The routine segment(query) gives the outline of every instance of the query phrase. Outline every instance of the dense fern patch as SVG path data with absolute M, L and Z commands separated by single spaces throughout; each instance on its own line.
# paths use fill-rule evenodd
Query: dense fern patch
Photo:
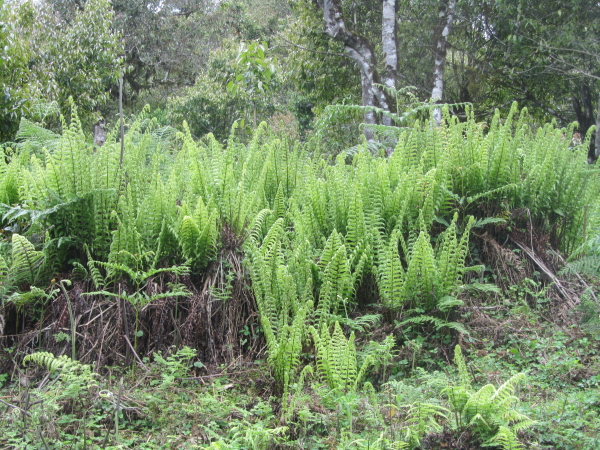
M 445 344 L 470 334 L 457 313 L 474 292 L 500 296 L 526 277 L 528 264 L 544 276 L 541 283 L 555 282 L 556 295 L 574 306 L 585 283 L 583 279 L 564 286 L 558 281 L 555 259 L 582 245 L 594 221 L 599 188 L 595 166 L 586 165 L 586 144 L 571 148 L 566 132 L 551 125 L 536 129 L 528 125 L 527 112 L 514 108 L 506 119 L 496 115 L 489 126 L 477 123 L 472 115 L 464 123 L 449 117 L 441 128 L 418 122 L 411 129 L 398 129 L 395 151 L 388 157 L 372 155 L 366 147 L 328 161 L 312 156 L 305 147 L 260 125 L 249 142 L 240 142 L 233 131 L 225 146 L 210 135 L 196 143 L 186 129 L 175 134 L 142 115 L 128 126 L 123 163 L 119 164 L 120 142 L 114 133 L 101 148 L 88 145 L 75 115 L 60 137 L 47 135 L 25 123 L 30 136 L 16 148 L 4 148 L 0 162 L 3 240 L 0 249 L 0 291 L 4 316 L 12 318 L 5 328 L 5 345 L 34 350 L 38 345 L 57 348 L 65 337 L 56 332 L 70 322 L 75 338 L 73 356 L 86 362 L 131 363 L 152 352 L 183 344 L 197 348 L 204 363 L 214 365 L 258 357 L 264 342 L 277 393 L 283 396 L 283 417 L 293 415 L 294 403 L 286 400 L 312 369 L 319 379 L 340 395 L 351 395 L 377 362 L 374 356 L 357 357 L 354 334 L 374 322 L 385 322 L 390 337 L 378 346 L 388 352 L 415 329 L 434 334 Z M 512 442 L 516 437 L 500 427 L 485 439 Z M 77 282 L 69 291 L 55 281 L 66 276 Z M 49 138 L 53 145 L 40 148 Z

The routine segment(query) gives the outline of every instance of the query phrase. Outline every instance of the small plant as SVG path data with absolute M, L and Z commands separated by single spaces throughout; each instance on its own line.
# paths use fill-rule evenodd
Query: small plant
M 450 427 L 461 434 L 469 430 L 482 441 L 482 447 L 499 447 L 505 450 L 515 450 L 521 448 L 521 444 L 517 435 L 518 431 L 531 427 L 535 422 L 517 411 L 515 407 L 519 400 L 514 394 L 518 384 L 525 380 L 525 375 L 521 373 L 516 374 L 496 389 L 492 384 L 488 384 L 476 391 L 471 386 L 470 379 L 460 346 L 456 345 L 455 350 L 455 361 L 459 374 L 458 384 L 448 387 L 441 392 L 446 393 L 449 409 L 434 404 L 417 402 L 410 406 L 407 421 L 410 425 L 406 431 L 407 439 L 416 444 L 427 432 L 438 432 L 442 430 L 442 425 Z
M 164 358 L 160 352 L 156 352 L 154 355 L 154 361 L 159 365 L 162 380 L 159 382 L 154 382 L 151 384 L 159 384 L 160 389 L 166 389 L 170 387 L 177 378 L 181 378 L 187 375 L 190 369 L 190 361 L 197 356 L 197 351 L 186 346 L 177 351 L 177 352 Z
M 64 440 L 69 433 L 73 442 L 81 441 L 85 448 L 87 435 L 101 429 L 100 423 L 104 415 L 100 406 L 103 401 L 99 393 L 99 385 L 98 374 L 94 373 L 89 365 L 82 364 L 64 355 L 57 357 L 48 352 L 39 352 L 26 356 L 23 361 L 24 364 L 32 363 L 42 367 L 49 372 L 48 376 L 52 381 L 46 384 L 42 382 L 36 389 L 31 388 L 27 377 L 25 384 L 27 402 L 22 405 L 22 435 L 27 437 L 31 442 L 40 441 L 38 445 L 48 448 L 46 440 L 49 436 L 57 436 L 57 429 L 62 430 Z
M 357 353 L 354 343 L 355 336 L 353 331 L 348 339 L 346 338 L 338 321 L 333 324 L 333 330 L 332 334 L 326 324 L 322 324 L 320 334 L 312 325 L 309 329 L 315 343 L 317 360 L 317 367 L 319 375 L 327 384 L 330 389 L 340 392 L 356 392 L 357 388 L 369 369 L 376 364 L 385 364 L 387 356 L 391 354 L 391 350 L 394 344 L 394 338 L 389 336 L 380 344 L 373 343 L 365 354 L 361 366 L 358 365 Z M 378 355 L 381 359 L 377 360 Z

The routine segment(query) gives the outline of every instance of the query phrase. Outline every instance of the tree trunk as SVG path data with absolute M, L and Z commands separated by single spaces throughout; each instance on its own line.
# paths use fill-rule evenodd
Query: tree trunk
M 369 129 L 369 125 L 375 125 L 377 121 L 375 112 L 369 108 L 378 107 L 386 111 L 390 110 L 387 96 L 384 90 L 377 86 L 380 79 L 376 68 L 377 64 L 375 53 L 371 44 L 363 37 L 347 29 L 342 12 L 339 0 L 316 0 L 317 5 L 324 11 L 324 30 L 327 35 L 336 40 L 343 43 L 345 51 L 359 65 L 361 76 L 363 106 L 367 108 L 365 112 L 364 119 L 366 125 L 365 136 L 368 140 L 373 140 L 373 132 Z M 384 3 L 392 3 L 395 17 L 395 1 L 389 0 L 384 0 Z M 394 56 L 390 48 L 390 57 Z M 388 4 L 386 11 L 390 9 Z
M 397 0 L 383 0 L 382 25 L 382 45 L 386 66 L 386 71 L 384 77 L 384 86 L 393 92 L 396 88 L 396 82 L 398 61 L 397 48 L 397 23 L 396 19 L 397 5 Z M 389 117 L 383 116 L 382 123 L 389 126 L 393 125 L 392 121 Z M 396 105 L 390 104 L 389 107 L 392 108 Z
M 443 79 L 448 45 L 448 38 L 453 24 L 456 5 L 456 0 L 440 0 L 438 21 L 435 32 L 435 48 L 434 53 L 435 57 L 434 74 L 434 84 L 431 96 L 433 102 L 438 104 L 442 102 L 444 83 Z M 438 107 L 433 110 L 433 115 L 436 125 L 439 126 L 441 122 L 441 108 Z
M 577 118 L 578 126 L 577 130 L 580 134 L 582 139 L 584 139 L 590 127 L 594 125 L 598 126 L 597 117 L 594 113 L 594 101 L 591 90 L 588 84 L 584 82 L 580 85 L 578 95 L 573 95 L 572 101 L 574 110 Z M 592 135 L 592 137 L 588 151 L 588 161 L 591 163 L 595 162 L 597 158 L 598 147 L 595 142 L 595 138 Z M 595 137 L 598 138 L 598 133 L 596 133 Z
M 594 159 L 589 162 L 593 162 L 599 158 L 600 156 L 600 95 L 597 107 L 599 109 L 597 110 L 596 125 L 595 138 L 592 142 L 594 146 L 594 151 L 589 153 L 593 153 Z

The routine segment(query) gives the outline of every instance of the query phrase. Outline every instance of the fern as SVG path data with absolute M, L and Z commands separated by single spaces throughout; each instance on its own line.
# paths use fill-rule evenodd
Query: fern
M 20 142 L 19 147 L 30 147 L 37 151 L 41 151 L 44 147 L 51 152 L 57 148 L 61 136 L 34 123 L 22 117 L 17 133 L 15 137 L 15 141 Z
M 52 353 L 46 352 L 38 352 L 33 354 L 28 355 L 23 359 L 23 363 L 25 364 L 30 361 L 43 367 L 51 373 L 51 374 L 58 370 L 66 370 L 68 371 L 80 367 L 80 363 L 72 360 L 65 355 L 56 358 Z
M 377 279 L 380 294 L 384 302 L 390 306 L 395 307 L 401 307 L 406 299 L 405 283 L 406 277 L 398 251 L 399 241 L 398 232 L 396 229 L 390 238 L 389 243 L 383 248 L 379 250 L 377 271 L 379 275 Z
M 305 334 L 305 321 L 308 314 L 312 309 L 312 304 L 309 300 L 303 307 L 299 308 L 291 325 L 284 325 L 274 332 L 267 332 L 266 334 L 269 351 L 269 362 L 274 367 L 276 379 L 280 385 L 285 398 L 290 384 L 294 380 L 296 371 L 300 361 L 300 357 Z M 262 323 L 265 328 L 271 328 L 267 318 L 265 318 Z
M 16 284 L 24 283 L 35 284 L 41 266 L 44 260 L 44 256 L 42 252 L 36 250 L 31 242 L 15 232 L 12 236 L 12 264 L 9 272 L 9 276 L 11 283 Z
M 405 432 L 405 439 L 413 445 L 418 446 L 422 437 L 427 433 L 432 432 L 438 432 L 443 428 L 439 423 L 440 419 L 447 419 L 449 412 L 447 409 L 439 405 L 421 402 L 417 402 L 409 406 L 407 417 L 408 426 Z
M 315 329 L 311 327 L 311 333 L 315 342 L 317 357 L 317 367 L 320 377 L 328 384 L 331 389 L 344 392 L 348 389 L 354 389 L 358 381 L 357 377 L 358 373 L 357 364 L 356 350 L 354 346 L 354 336 L 353 332 L 347 340 L 338 322 L 334 322 L 333 331 L 330 335 L 327 324 L 322 324 L 320 334 Z
M 500 448 L 504 450 L 518 450 L 522 448 L 522 446 L 514 432 L 509 428 L 504 426 L 500 426 L 497 432 L 494 437 L 482 444 L 483 447 L 493 447 Z
M 467 369 L 466 362 L 462 354 L 461 346 L 456 345 L 454 352 L 454 361 L 457 366 L 459 378 L 459 385 L 466 390 L 470 390 L 471 386 L 470 377 Z
M 517 385 L 525 380 L 525 374 L 519 373 L 514 375 L 497 389 L 491 384 L 486 385 L 477 391 L 472 391 L 468 374 L 466 370 L 466 365 L 459 346 L 455 347 L 455 362 L 458 366 L 459 376 L 459 385 L 445 389 L 459 429 L 471 428 L 484 439 L 484 446 L 500 445 L 504 450 L 509 450 L 518 447 L 517 431 L 533 426 L 534 422 L 514 409 L 514 405 L 518 402 L 518 398 L 514 395 Z
M 333 326 L 333 332 L 329 334 L 329 328 L 324 322 L 319 333 L 314 327 L 310 327 L 310 332 L 315 343 L 318 373 L 322 380 L 327 383 L 330 389 L 342 392 L 355 392 L 360 382 L 364 377 L 368 369 L 375 363 L 373 354 L 367 354 L 359 369 L 357 358 L 357 353 L 354 344 L 354 332 L 347 340 L 339 324 L 336 320 Z
M 462 334 L 466 335 L 470 334 L 468 330 L 461 324 L 457 322 L 450 322 L 446 320 L 438 318 L 433 316 L 420 314 L 416 316 L 407 318 L 398 324 L 398 326 L 403 326 L 409 324 L 414 324 L 421 325 L 427 323 L 432 323 L 437 331 L 443 328 L 447 328 L 452 329 Z
M 218 234 L 216 226 L 216 210 L 209 211 L 199 196 L 194 214 L 186 215 L 187 209 L 185 203 L 182 207 L 180 214 L 182 216 L 175 233 L 185 259 L 191 262 L 194 268 L 200 268 L 206 266 L 208 262 L 216 256 L 217 242 Z
M 335 252 L 323 270 L 321 277 L 323 282 L 320 292 L 318 305 L 316 311 L 317 316 L 320 318 L 321 323 L 325 323 L 330 314 L 336 315 L 341 304 L 347 301 L 350 297 L 353 286 L 349 265 L 346 253 L 346 249 L 342 244 Z
M 97 386 L 97 380 L 98 374 L 94 373 L 89 365 L 80 363 L 71 359 L 64 355 L 57 357 L 48 352 L 38 352 L 26 356 L 23 360 L 24 365 L 30 362 L 42 366 L 52 374 L 56 374 L 56 379 L 60 383 L 58 387 L 42 393 L 42 395 L 49 406 L 54 408 L 58 408 L 57 403 L 81 401 L 81 395 L 86 393 L 92 388 Z
M 5 259 L 0 255 L 0 283 L 4 283 L 8 274 L 8 266 L 6 263 Z

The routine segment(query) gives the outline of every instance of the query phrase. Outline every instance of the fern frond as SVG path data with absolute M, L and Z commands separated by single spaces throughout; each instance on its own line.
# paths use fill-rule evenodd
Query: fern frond
M 382 319 L 382 315 L 378 314 L 366 314 L 352 319 L 348 318 L 341 317 L 337 320 L 346 327 L 359 332 L 363 333 L 370 329 L 379 325 Z
M 503 450 L 518 450 L 522 448 L 522 446 L 517 437 L 516 434 L 507 427 L 503 426 L 500 426 L 497 433 L 493 437 L 482 444 L 483 447 L 495 447 L 500 448 Z
M 87 245 L 83 245 L 86 252 L 88 259 L 87 265 L 93 282 L 96 289 L 103 289 L 106 284 L 105 280 L 92 257 Z
M 349 264 L 347 258 L 345 245 L 341 245 L 335 252 L 333 256 L 324 269 L 321 276 L 323 284 L 321 288 L 316 313 L 322 323 L 329 314 L 336 314 L 341 303 L 350 298 L 353 287 Z
M 8 272 L 8 266 L 4 258 L 0 255 L 0 284 L 2 284 L 5 280 L 7 276 Z
M 470 390 L 471 388 L 470 376 L 467 369 L 465 358 L 463 357 L 461 347 L 456 344 L 454 352 L 454 361 L 457 367 L 458 372 L 459 376 L 459 382 L 462 387 L 467 390 Z
M 472 423 L 475 418 L 478 414 L 489 416 L 490 412 L 493 407 L 492 398 L 496 390 L 492 384 L 488 384 L 479 389 L 478 391 L 470 395 L 461 413 L 467 421 L 467 423 Z M 490 426 L 486 422 L 486 426 Z
M 451 308 L 464 305 L 463 301 L 455 297 L 451 296 L 443 296 L 437 303 L 437 307 L 440 311 L 445 312 L 449 311 Z
M 495 404 L 504 408 L 511 407 L 514 402 L 519 401 L 514 395 L 517 385 L 525 381 L 526 377 L 524 373 L 517 373 L 499 387 L 490 400 Z
M 360 382 L 374 362 L 373 357 L 368 355 L 363 362 L 359 371 L 357 364 L 357 358 L 356 349 L 354 345 L 354 334 L 353 332 L 347 340 L 338 322 L 334 322 L 332 334 L 330 334 L 328 326 L 323 322 L 320 334 L 311 326 L 311 332 L 314 341 L 317 354 L 317 370 L 322 380 L 326 382 L 331 389 L 342 392 L 356 390 Z
M 44 260 L 43 252 L 36 251 L 32 243 L 24 237 L 16 233 L 12 234 L 12 263 L 9 275 L 12 283 L 17 284 L 24 282 L 34 284 L 37 279 L 38 274 Z
M 43 367 L 51 373 L 53 373 L 58 370 L 64 369 L 68 370 L 77 367 L 81 364 L 76 361 L 71 360 L 68 356 L 64 355 L 57 357 L 49 352 L 37 352 L 26 356 L 23 360 L 24 365 L 25 364 L 30 361 Z

